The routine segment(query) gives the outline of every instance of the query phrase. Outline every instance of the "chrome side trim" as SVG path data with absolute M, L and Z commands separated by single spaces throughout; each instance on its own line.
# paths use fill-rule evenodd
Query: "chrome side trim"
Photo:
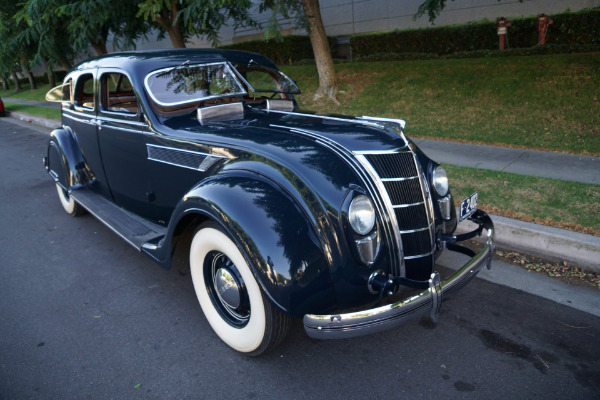
M 87 114 L 75 112 L 71 111 L 71 113 L 83 117 L 85 117 L 85 119 L 81 118 L 77 118 L 77 117 L 66 112 L 63 112 L 62 116 L 75 121 L 83 123 L 92 124 L 91 120 L 95 118 L 96 117 Z
M 227 156 L 218 155 L 170 147 L 150 144 L 146 144 L 148 154 L 147 159 L 153 161 L 184 168 L 190 169 L 201 172 L 205 172 L 207 170 L 218 161 L 222 159 L 227 159 Z M 166 158 L 170 156 L 175 157 L 179 154 L 189 155 L 201 157 L 202 159 L 198 161 L 195 165 L 179 163 Z M 167 154 L 163 154 L 161 159 L 161 154 L 157 154 L 153 149 L 157 149 L 168 152 Z
M 108 126 L 106 125 L 102 125 L 103 128 L 108 128 L 117 130 L 122 131 L 136 133 L 140 133 L 143 131 L 139 129 L 134 129 L 121 127 L 112 125 Z

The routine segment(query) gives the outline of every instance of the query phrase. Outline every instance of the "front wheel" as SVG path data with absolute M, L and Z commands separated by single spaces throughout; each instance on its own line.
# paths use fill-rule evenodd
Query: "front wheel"
M 66 190 L 64 190 L 57 182 L 56 187 L 61 204 L 67 213 L 73 216 L 79 216 L 85 214 L 86 210 L 71 197 Z
M 195 290 L 202 309 L 209 323 L 217 335 L 232 348 L 247 355 L 259 355 L 279 344 L 284 338 L 289 327 L 290 317 L 275 309 L 264 297 L 245 258 L 236 245 L 220 227 L 212 222 L 201 226 L 196 232 L 191 243 L 190 256 L 190 269 Z

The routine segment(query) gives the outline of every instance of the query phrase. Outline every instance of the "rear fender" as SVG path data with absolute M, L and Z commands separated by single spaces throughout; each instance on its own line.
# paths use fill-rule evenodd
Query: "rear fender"
M 69 128 L 60 128 L 51 132 L 50 139 L 47 151 L 46 168 L 48 172 L 57 183 L 67 190 L 72 187 L 83 186 L 89 184 L 92 179 L 90 172 L 86 165 L 75 137 Z

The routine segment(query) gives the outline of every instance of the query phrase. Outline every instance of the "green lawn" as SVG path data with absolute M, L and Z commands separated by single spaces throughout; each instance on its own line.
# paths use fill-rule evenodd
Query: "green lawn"
M 444 167 L 448 173 L 450 186 L 457 203 L 478 190 L 479 208 L 489 212 L 512 218 L 579 231 L 600 236 L 600 185 L 596 185 L 553 179 L 534 177 L 498 171 L 462 167 L 445 164 Z
M 600 53 L 494 58 L 380 62 L 337 64 L 336 69 L 340 84 L 340 106 L 324 101 L 314 102 L 312 98 L 317 86 L 317 75 L 315 66 L 285 66 L 284 71 L 297 82 L 304 93 L 297 98 L 303 108 L 328 112 L 399 118 L 407 120 L 406 133 L 411 136 L 439 138 L 588 154 L 600 155 Z
M 20 112 L 60 121 L 61 113 L 60 109 L 51 108 L 20 104 L 5 102 L 5 108 L 7 111 Z
M 23 99 L 30 100 L 45 101 L 45 94 L 51 89 L 48 84 L 38 85 L 36 90 L 29 90 L 29 84 L 22 84 L 22 90 L 17 92 L 14 87 L 14 84 L 9 91 L 0 90 L 0 97 L 7 97 Z

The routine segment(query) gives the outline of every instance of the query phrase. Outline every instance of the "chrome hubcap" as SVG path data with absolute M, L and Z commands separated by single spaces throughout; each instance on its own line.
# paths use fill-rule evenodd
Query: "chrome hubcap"
M 238 270 L 233 262 L 224 254 L 214 251 L 209 253 L 205 261 L 205 266 L 204 270 L 205 278 L 205 283 L 214 306 L 224 320 L 233 326 L 238 327 L 242 327 L 246 325 L 250 317 L 250 303 L 245 284 Z
M 214 277 L 214 283 L 217 295 L 223 304 L 227 307 L 234 310 L 240 306 L 241 299 L 240 298 L 240 286 L 236 278 L 228 268 L 218 268 Z

